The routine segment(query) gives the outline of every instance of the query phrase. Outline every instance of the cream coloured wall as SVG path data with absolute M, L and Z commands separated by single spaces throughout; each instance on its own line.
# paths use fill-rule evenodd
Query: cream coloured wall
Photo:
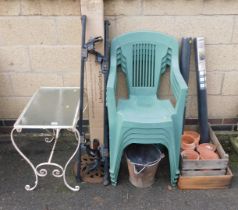
M 81 30 L 81 23 L 80 0 L 0 0 L 0 115 L 0 119 L 16 118 L 35 90 L 41 86 L 75 86 L 79 85 Z M 128 31 L 143 30 L 157 30 L 175 36 L 180 40 L 182 36 L 205 36 L 206 42 L 208 93 L 209 118 L 222 118 L 237 117 L 238 111 L 238 1 L 234 0 L 112 0 L 104 0 L 104 15 L 111 21 L 110 32 L 111 38 Z M 194 63 L 192 59 L 190 78 L 187 117 L 197 117 L 195 72 Z

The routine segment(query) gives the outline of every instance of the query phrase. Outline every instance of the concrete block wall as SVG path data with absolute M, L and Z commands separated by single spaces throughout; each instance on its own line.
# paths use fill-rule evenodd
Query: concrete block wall
M 19 114 L 35 90 L 42 86 L 78 86 L 79 82 L 80 61 L 81 27 L 80 19 L 81 15 L 80 8 L 80 0 L 0 0 L 0 119 L 15 119 Z M 206 40 L 208 90 L 209 118 L 226 118 L 237 117 L 238 111 L 238 90 L 237 86 L 238 80 L 238 1 L 234 0 L 147 0 L 104 0 L 104 15 L 111 21 L 110 32 L 111 38 L 128 31 L 143 30 L 156 30 L 175 36 L 179 39 L 183 36 L 204 36 Z M 194 63 L 192 60 L 190 77 L 187 117 L 197 117 L 196 96 L 196 89 Z
M 81 41 L 81 23 L 80 0 L 0 0 L 0 119 L 13 119 L 17 118 L 32 94 L 41 86 L 79 86 L 79 81 Z

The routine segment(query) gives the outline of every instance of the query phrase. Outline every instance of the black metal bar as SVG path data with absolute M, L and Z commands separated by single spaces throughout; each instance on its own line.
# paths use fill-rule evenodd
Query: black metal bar
M 87 17 L 84 15 L 83 14 L 81 18 L 82 28 L 82 32 L 81 51 L 81 63 L 80 88 L 80 98 L 79 117 L 79 124 L 80 140 L 82 144 L 84 139 L 83 126 L 83 118 L 84 100 L 84 72 L 86 55 L 85 54 L 85 46 L 86 28 L 86 21 Z M 80 175 L 81 169 L 81 143 L 78 152 L 78 161 L 77 168 L 76 179 L 79 183 L 81 180 L 81 173 Z
M 190 63 L 191 51 L 192 38 L 190 37 L 188 38 L 182 38 L 181 45 L 180 63 L 180 70 L 183 77 L 186 83 L 188 84 L 189 78 Z
M 103 153 L 104 157 L 104 181 L 103 183 L 105 186 L 109 184 L 110 183 L 109 166 L 109 139 L 108 122 L 108 118 L 106 102 L 106 92 L 108 76 L 109 72 L 110 52 L 109 30 L 109 28 L 110 22 L 107 20 L 105 20 L 104 23 L 104 57 L 102 65 L 102 71 L 104 75 L 104 152 Z
M 207 100 L 206 78 L 205 55 L 205 42 L 203 37 L 198 37 L 194 39 L 195 49 L 195 60 L 196 64 L 197 80 L 197 84 L 198 104 L 199 126 L 200 126 L 200 143 L 208 143 L 209 141 L 209 130 L 208 121 Z
M 190 37 L 188 38 L 182 38 L 181 44 L 180 61 L 180 70 L 183 77 L 187 85 L 188 85 L 189 79 L 190 61 L 191 54 L 192 38 Z M 183 130 L 184 130 L 184 126 L 186 114 L 186 106 L 184 112 L 183 126 Z

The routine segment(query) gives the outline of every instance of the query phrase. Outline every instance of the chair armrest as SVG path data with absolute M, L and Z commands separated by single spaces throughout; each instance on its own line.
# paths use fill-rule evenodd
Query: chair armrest
M 107 84 L 107 88 L 106 103 L 108 110 L 109 120 L 110 122 L 110 116 L 115 116 L 116 114 L 116 99 L 115 92 L 116 94 L 117 77 L 116 64 L 111 63 L 110 68 L 108 80 Z
M 179 115 L 179 120 L 182 120 L 184 113 L 185 104 L 188 90 L 188 87 L 183 78 L 180 72 L 179 68 L 177 64 L 173 64 L 171 69 L 170 80 L 172 88 L 172 91 L 176 99 L 176 103 L 175 110 L 176 114 Z

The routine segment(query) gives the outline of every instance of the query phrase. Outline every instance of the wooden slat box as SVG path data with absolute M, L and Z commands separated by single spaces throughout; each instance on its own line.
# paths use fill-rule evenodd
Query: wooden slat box
M 227 187 L 230 183 L 233 175 L 231 171 L 228 167 L 229 157 L 225 152 L 217 138 L 214 132 L 209 125 L 210 133 L 211 143 L 215 144 L 217 148 L 217 152 L 221 158 L 218 160 L 181 160 L 181 175 L 178 182 L 178 187 L 181 189 L 206 189 L 219 188 L 223 188 Z M 189 130 L 197 130 L 193 127 L 189 127 Z
M 229 188 L 232 180 L 233 175 L 230 169 L 228 167 L 227 172 L 225 175 L 207 176 L 180 176 L 178 183 L 178 188 L 183 190 L 198 189 L 218 189 Z

